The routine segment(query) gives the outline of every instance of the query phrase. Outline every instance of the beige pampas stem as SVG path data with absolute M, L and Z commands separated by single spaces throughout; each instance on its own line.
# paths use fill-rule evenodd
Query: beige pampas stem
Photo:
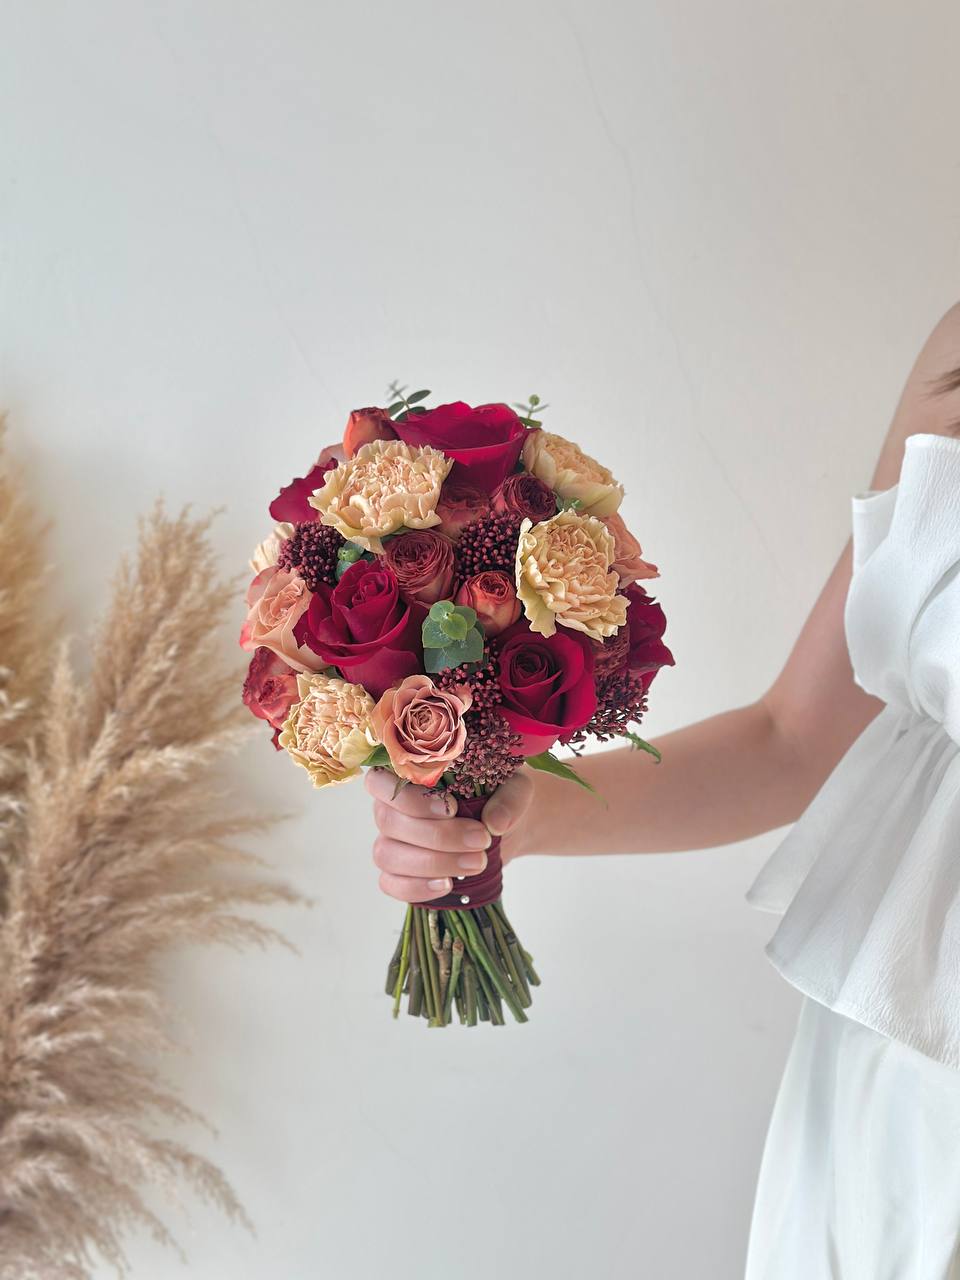
M 185 940 L 264 944 L 278 937 L 244 909 L 297 899 L 290 889 L 267 878 L 234 840 L 264 823 L 234 810 L 215 774 L 246 713 L 238 704 L 238 674 L 223 658 L 221 624 L 234 589 L 216 571 L 205 520 L 167 517 L 159 506 L 143 524 L 136 564 L 124 566 L 81 676 L 64 651 L 40 689 L 19 678 L 39 652 L 30 633 L 29 577 L 40 569 L 26 545 L 15 492 L 0 478 L 0 597 L 4 660 L 19 708 L 11 717 L 12 695 L 0 703 L 0 789 L 22 818 L 7 827 L 7 913 L 0 926 L 0 1276 L 5 1280 L 85 1280 L 101 1257 L 126 1274 L 123 1235 L 130 1226 L 143 1223 L 168 1244 L 171 1238 L 144 1198 L 155 1185 L 176 1192 L 184 1180 L 235 1216 L 244 1216 L 226 1181 L 215 1167 L 177 1143 L 156 1136 L 164 1122 L 196 1118 L 157 1074 L 155 1062 L 167 1043 L 156 971 L 158 958 Z M 34 740 L 29 758 L 23 748 L 25 727 Z

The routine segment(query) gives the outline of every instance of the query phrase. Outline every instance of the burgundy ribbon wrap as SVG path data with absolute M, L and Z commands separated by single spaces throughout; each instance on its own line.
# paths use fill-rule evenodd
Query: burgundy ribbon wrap
M 418 907 L 437 910 L 457 909 L 464 910 L 487 905 L 500 897 L 502 889 L 502 866 L 500 854 L 501 837 L 494 837 L 487 851 L 487 865 L 481 873 L 461 879 L 454 878 L 452 893 L 429 901 L 413 904 Z M 457 816 L 478 820 L 489 796 L 458 798 Z

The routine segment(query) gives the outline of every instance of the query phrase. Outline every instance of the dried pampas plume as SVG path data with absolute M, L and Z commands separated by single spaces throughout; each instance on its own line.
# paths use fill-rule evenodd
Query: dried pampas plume
M 233 841 L 262 823 L 236 813 L 215 786 L 214 767 L 238 736 L 237 675 L 223 661 L 217 631 L 234 590 L 217 577 L 205 521 L 168 518 L 159 507 L 143 525 L 136 564 L 123 567 L 82 677 L 64 653 L 24 711 L 33 743 L 15 795 L 24 817 L 13 828 L 6 916 L 0 924 L 0 1276 L 5 1280 L 85 1280 L 100 1256 L 126 1273 L 122 1236 L 131 1225 L 145 1224 L 165 1243 L 174 1243 L 144 1198 L 157 1183 L 175 1191 L 183 1178 L 235 1216 L 243 1213 L 218 1169 L 180 1145 L 156 1135 L 156 1121 L 196 1118 L 155 1072 L 157 1053 L 168 1046 L 155 974 L 156 960 L 170 945 L 189 941 L 266 942 L 277 935 L 243 913 L 243 908 L 296 899 L 289 889 L 264 879 Z M 16 655 L 11 688 L 42 652 L 28 638 L 30 603 L 20 573 L 31 574 L 8 486 L 0 526 L 0 579 L 10 611 L 3 619 L 5 656 Z M 4 742 L 7 781 L 18 776 L 23 708 Z

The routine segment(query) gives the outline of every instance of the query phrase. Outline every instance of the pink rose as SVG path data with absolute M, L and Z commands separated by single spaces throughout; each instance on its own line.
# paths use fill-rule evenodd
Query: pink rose
M 453 585 L 455 570 L 453 547 L 449 539 L 431 529 L 410 531 L 392 538 L 384 544 L 383 561 L 394 572 L 403 599 L 429 605 L 449 596 Z
M 494 512 L 510 514 L 520 520 L 529 519 L 535 524 L 547 520 L 557 513 L 557 499 L 553 491 L 537 477 L 528 472 L 521 472 L 508 475 L 491 501 Z
M 406 678 L 395 688 L 387 689 L 371 714 L 375 735 L 386 748 L 395 771 L 402 778 L 426 787 L 434 787 L 445 770 L 464 750 L 466 729 L 463 717 L 473 701 L 468 686 L 459 686 L 456 691 L 438 689 L 429 676 L 416 674 Z
M 298 698 L 297 680 L 295 671 L 273 652 L 265 647 L 258 647 L 251 661 L 247 676 L 244 682 L 242 700 L 253 714 L 269 723 L 274 730 L 274 746 L 279 750 L 278 733 L 288 715 L 291 706 Z
M 621 588 L 641 579 L 657 578 L 659 574 L 657 567 L 643 560 L 639 541 L 629 532 L 619 512 L 602 519 L 614 541 L 614 555 L 611 567 L 618 573 Z
M 392 420 L 384 410 L 376 407 L 369 407 L 352 411 L 347 422 L 343 439 L 343 447 L 346 459 L 352 458 L 361 446 L 375 440 L 389 440 L 397 437 Z
M 240 645 L 244 650 L 253 651 L 260 647 L 271 650 L 297 672 L 320 670 L 325 664 L 315 653 L 299 644 L 294 634 L 297 624 L 310 605 L 311 594 L 302 579 L 292 571 L 272 565 L 260 572 L 254 579 L 247 592 L 248 615 L 241 630 Z
M 456 596 L 456 604 L 471 607 L 476 611 L 481 628 L 487 636 L 495 636 L 518 620 L 521 608 L 513 582 L 507 574 L 498 570 L 490 570 L 470 577 L 460 587 Z
M 317 511 L 307 502 L 312 493 L 323 487 L 327 472 L 336 468 L 343 459 L 343 450 L 341 445 L 332 445 L 325 448 L 311 470 L 303 477 L 295 479 L 282 489 L 276 499 L 270 504 L 269 511 L 273 519 L 278 522 L 300 523 L 317 519 Z
M 473 486 L 447 480 L 443 486 L 436 511 L 441 520 L 439 530 L 455 542 L 465 527 L 489 512 L 490 501 L 487 495 Z

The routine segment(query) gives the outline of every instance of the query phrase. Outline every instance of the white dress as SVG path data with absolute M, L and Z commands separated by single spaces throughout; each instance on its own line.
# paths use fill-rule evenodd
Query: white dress
M 766 952 L 781 974 L 807 996 L 767 1136 L 751 1232 L 746 1280 L 944 1280 L 960 1276 L 960 438 L 909 436 L 898 486 L 853 500 L 854 567 L 844 619 L 856 682 L 887 705 L 855 742 L 755 881 L 748 896 L 750 903 L 783 916 Z

